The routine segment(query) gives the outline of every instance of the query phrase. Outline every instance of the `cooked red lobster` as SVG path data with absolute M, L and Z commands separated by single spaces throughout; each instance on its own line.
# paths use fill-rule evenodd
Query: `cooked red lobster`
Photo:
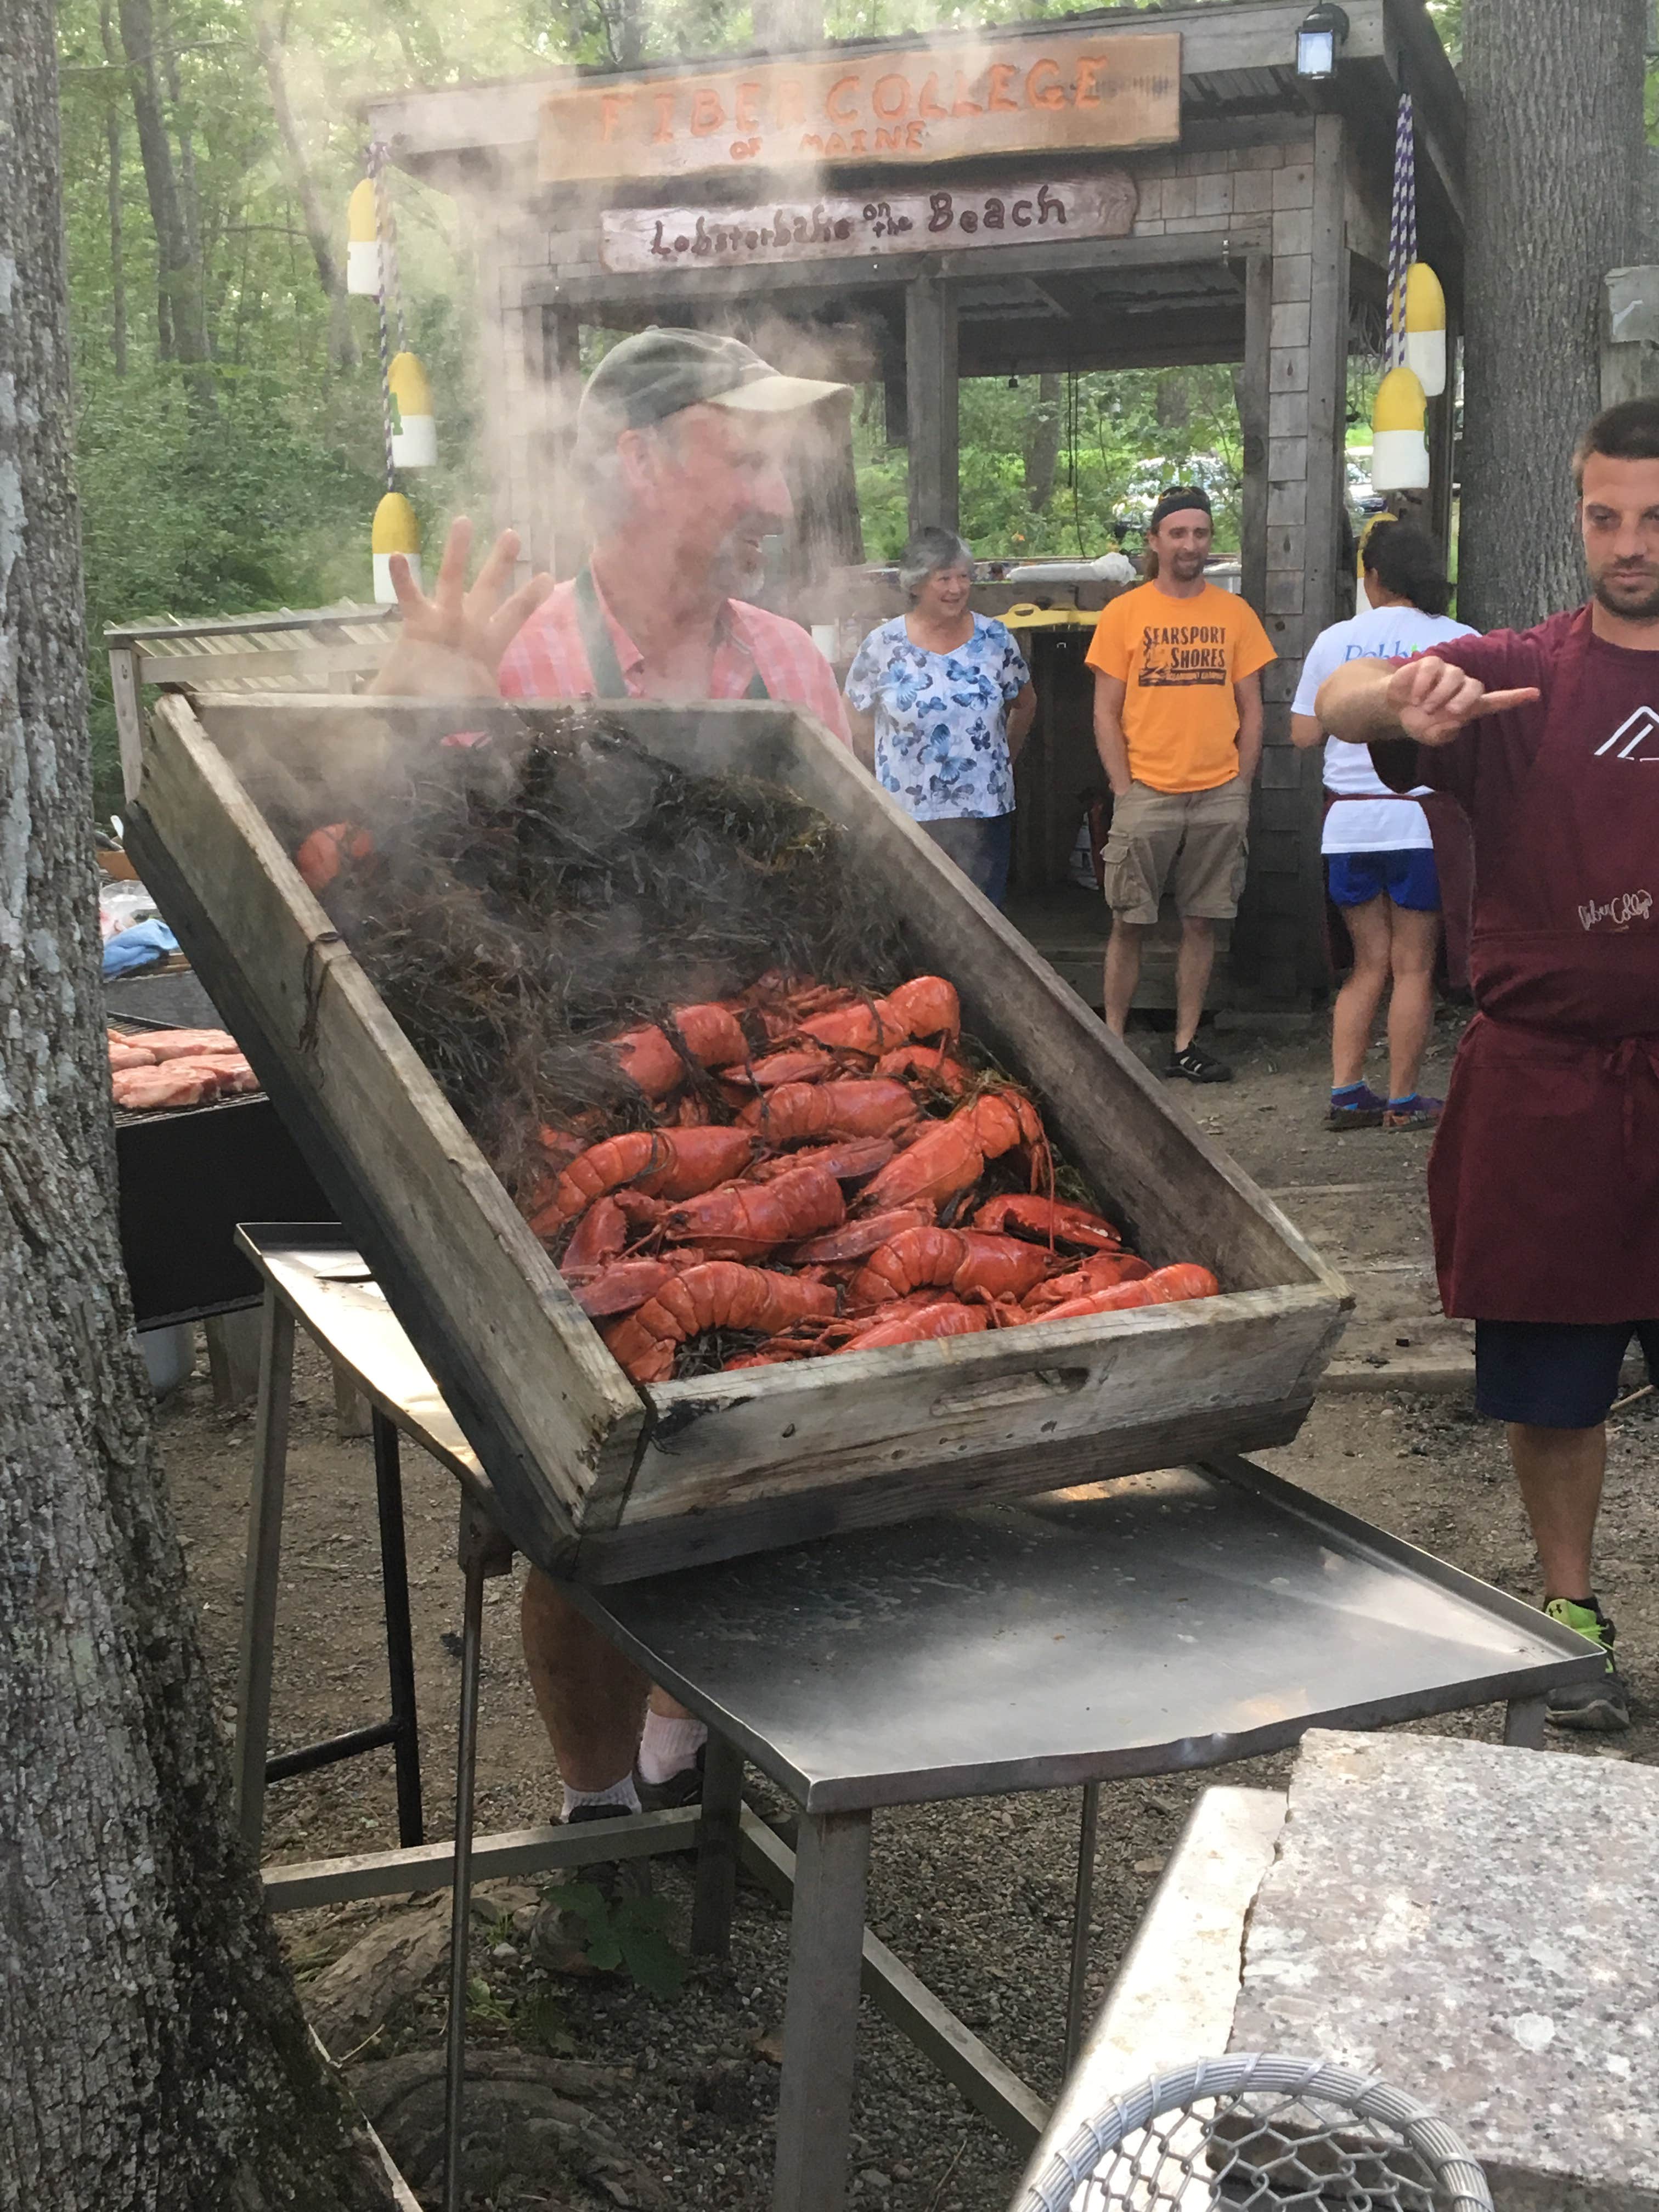
M 717 1260 L 693 1268 L 670 1282 L 632 1314 L 605 1332 L 605 1343 L 632 1380 L 643 1383 L 671 1379 L 678 1346 L 703 1332 L 720 1328 L 775 1334 L 797 1320 L 834 1313 L 836 1296 L 830 1287 L 759 1268 Z
M 958 1109 L 946 1121 L 931 1126 L 872 1180 L 863 1195 L 862 1206 L 870 1211 L 927 1200 L 940 1206 L 971 1188 L 983 1174 L 987 1162 L 1021 1145 L 1035 1148 L 1044 1143 L 1042 1122 L 1030 1099 L 1007 1088 L 988 1091 Z
M 933 1227 L 905 1228 L 876 1250 L 848 1284 L 848 1297 L 858 1306 L 883 1304 L 923 1287 L 948 1287 L 962 1298 L 976 1292 L 987 1297 L 1021 1298 L 1038 1284 L 1047 1267 L 1046 1255 L 1037 1248 L 1012 1239 L 975 1231 L 962 1232 Z
M 733 1182 L 696 1197 L 664 1214 L 661 1232 L 671 1241 L 696 1243 L 720 1259 L 754 1258 L 837 1226 L 844 1218 L 845 1206 L 838 1181 L 823 1169 L 808 1165 L 764 1183 Z
M 1125 1247 L 1121 1231 L 1103 1214 L 1056 1197 L 1042 1115 L 1024 1090 L 989 1073 L 961 1036 L 956 991 L 943 977 L 921 976 L 882 997 L 771 974 L 734 998 L 690 1005 L 606 1041 L 606 1049 L 650 1100 L 656 1127 L 605 1134 L 602 1108 L 557 1109 L 536 1133 L 519 1203 L 626 1371 L 641 1383 L 669 1380 L 690 1340 L 720 1331 L 759 1340 L 753 1350 L 726 1346 L 727 1367 L 753 1368 L 1213 1295 L 1218 1285 L 1207 1269 L 1184 1263 L 1155 1271 Z M 137 1065 L 123 1075 L 136 1086 L 168 1071 Z

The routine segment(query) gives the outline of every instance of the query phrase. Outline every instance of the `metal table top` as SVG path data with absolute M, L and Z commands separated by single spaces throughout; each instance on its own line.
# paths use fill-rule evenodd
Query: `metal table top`
M 1542 1614 L 1276 1480 L 1245 1460 L 1209 1470 L 1170 1469 L 599 1589 L 570 1593 L 665 1686 L 728 1736 L 807 1810 L 817 1813 L 1049 1787 L 1209 1765 L 1291 1744 L 1310 1726 L 1373 1725 L 1543 1692 L 1601 1663 Z
M 1291 1744 L 1310 1726 L 1375 1725 L 1545 1691 L 1595 1671 L 1601 1659 L 1540 1613 L 1237 1459 L 1074 1488 L 1035 1500 L 866 1531 L 612 1587 L 565 1586 L 570 1596 L 667 1688 L 717 1727 L 810 1812 L 854 1809 L 1206 1766 Z M 237 1241 L 377 1406 L 442 1462 L 487 1512 L 489 1479 L 363 1261 L 337 1226 L 245 1224 Z

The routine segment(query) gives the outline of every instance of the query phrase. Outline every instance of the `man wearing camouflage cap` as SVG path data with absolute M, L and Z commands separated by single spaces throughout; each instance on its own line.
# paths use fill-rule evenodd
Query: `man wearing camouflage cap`
M 762 540 L 787 526 L 793 507 L 781 465 L 782 441 L 806 410 L 846 387 L 779 373 L 739 340 L 700 331 L 652 327 L 616 345 L 591 376 L 577 410 L 575 457 L 596 538 L 589 562 L 576 578 L 557 585 L 541 575 L 501 601 L 520 547 L 515 532 L 503 532 L 470 590 L 464 579 L 472 531 L 464 518 L 453 524 L 433 595 L 423 596 L 398 555 L 391 568 L 403 615 L 402 630 L 374 688 L 383 694 L 696 700 L 768 697 L 801 706 L 848 741 L 844 708 L 830 666 L 800 626 L 744 599 L 762 579 Z
M 737 339 L 692 330 L 651 327 L 614 347 L 591 376 L 577 410 L 575 455 L 595 536 L 589 563 L 570 581 L 539 576 L 501 599 L 520 550 L 516 532 L 501 534 L 469 590 L 465 579 L 472 531 L 465 519 L 453 524 L 433 594 L 422 594 L 400 555 L 391 564 L 404 622 L 373 689 L 384 696 L 692 700 L 769 698 L 803 708 L 850 744 L 843 703 L 830 665 L 800 626 L 745 600 L 762 577 L 762 539 L 787 526 L 793 507 L 780 462 L 784 435 L 799 433 L 802 411 L 846 387 L 782 374 Z M 690 1802 L 700 1792 L 702 1726 L 659 1689 L 650 1692 L 641 1673 L 579 1613 L 552 1580 L 532 1568 L 523 1599 L 523 1640 L 533 1691 L 558 1761 L 567 1821 L 605 1820 L 648 1806 Z M 561 1910 L 556 1893 L 538 1920 L 534 1947 L 544 1964 L 583 1972 L 582 1929 Z M 606 1863 L 587 1874 L 609 1889 L 640 1873 Z

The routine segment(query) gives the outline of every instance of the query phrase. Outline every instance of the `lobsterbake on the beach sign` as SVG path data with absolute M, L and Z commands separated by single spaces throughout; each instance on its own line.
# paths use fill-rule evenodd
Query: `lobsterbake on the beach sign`
M 642 273 L 672 267 L 725 266 L 955 249 L 1018 242 L 1021 232 L 1036 240 L 1126 236 L 1133 227 L 1139 197 L 1133 179 L 1120 167 L 1103 167 L 1083 175 L 1044 176 L 975 188 L 932 185 L 923 190 L 771 200 L 761 204 L 606 209 L 600 216 L 600 261 L 612 272 Z
M 1180 136 L 1180 33 L 1058 29 L 1052 34 L 893 48 L 825 59 L 756 63 L 689 75 L 575 84 L 548 95 L 540 110 L 539 167 L 543 182 L 681 177 L 706 173 L 839 164 L 929 163 L 1001 155 L 1129 148 L 1175 143 Z

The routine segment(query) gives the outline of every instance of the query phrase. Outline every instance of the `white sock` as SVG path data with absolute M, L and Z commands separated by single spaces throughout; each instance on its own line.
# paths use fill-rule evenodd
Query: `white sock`
M 581 1808 L 615 1806 L 629 1813 L 638 1814 L 642 1809 L 631 1772 L 605 1790 L 595 1791 L 577 1790 L 566 1784 L 563 1787 L 562 1821 L 569 1822 L 574 1810 Z
M 698 1751 L 707 1741 L 708 1730 L 704 1723 L 693 1718 L 674 1718 L 647 1711 L 638 1758 L 639 1774 L 649 1785 L 659 1786 L 693 1765 Z

